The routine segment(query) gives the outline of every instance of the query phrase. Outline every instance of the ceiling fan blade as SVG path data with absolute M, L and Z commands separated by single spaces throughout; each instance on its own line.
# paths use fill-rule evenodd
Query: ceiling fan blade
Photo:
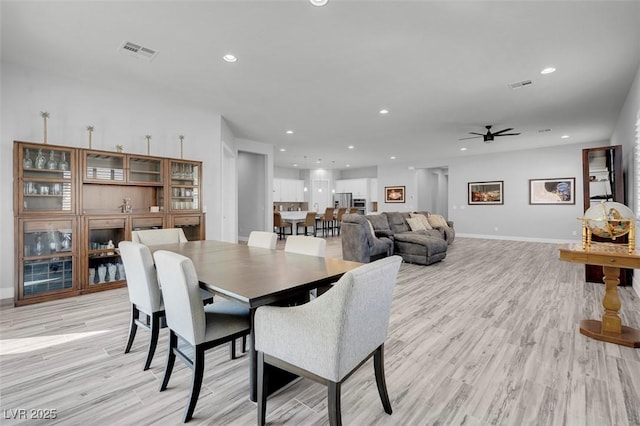
M 473 139 L 477 138 L 484 137 L 484 135 L 479 135 L 481 136 L 477 136 L 462 138 L 457 140 L 464 140 Z
M 474 132 L 469 132 L 469 134 L 477 135 L 482 136 L 483 136 L 486 134 Z
M 509 133 L 495 134 L 495 133 L 492 135 L 497 136 L 507 136 L 520 135 L 520 133 Z
M 493 132 L 491 132 L 495 135 L 499 135 L 499 134 L 513 130 L 513 128 L 507 128 L 499 131 Z

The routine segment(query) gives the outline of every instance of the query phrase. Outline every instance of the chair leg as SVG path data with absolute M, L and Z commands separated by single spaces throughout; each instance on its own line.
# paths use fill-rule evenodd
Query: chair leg
M 131 303 L 130 327 L 128 340 L 125 348 L 124 353 L 129 353 L 134 340 L 136 334 L 137 328 L 136 320 L 137 320 L 139 315 L 139 311 L 135 304 Z
M 258 351 L 257 354 L 257 409 L 257 422 L 258 426 L 264 426 L 266 419 L 266 410 L 267 394 L 268 376 L 266 368 L 265 370 L 264 356 L 263 352 Z
M 177 335 L 170 329 L 169 335 L 169 339 L 168 352 L 166 361 L 164 377 L 159 391 L 164 391 L 167 387 L 175 362 L 176 354 L 175 356 L 174 350 L 177 346 Z
M 381 400 L 384 409 L 387 414 L 392 414 L 392 409 L 387 390 L 385 378 L 384 367 L 384 344 L 383 344 L 377 348 L 374 354 L 374 364 L 375 376 L 377 384 L 378 390 Z
M 230 356 L 232 360 L 235 359 L 236 359 L 236 347 L 235 343 L 236 343 L 235 339 L 230 342 Z
M 340 399 L 341 383 L 329 382 L 328 385 L 328 403 L 329 421 L 331 426 L 341 426 L 341 412 Z
M 246 353 L 246 347 L 247 337 L 245 334 L 242 338 L 242 352 L 245 353 Z
M 186 407 L 183 419 L 183 422 L 187 422 L 191 419 L 196 406 L 202 384 L 204 368 L 205 354 L 204 350 L 199 344 L 195 348 L 192 376 L 191 389 L 187 407 Z
M 160 326 L 160 322 L 161 314 L 158 312 L 154 312 L 151 317 L 150 332 L 150 338 L 148 351 L 143 371 L 148 370 L 152 361 L 156 348 L 158 340 Z

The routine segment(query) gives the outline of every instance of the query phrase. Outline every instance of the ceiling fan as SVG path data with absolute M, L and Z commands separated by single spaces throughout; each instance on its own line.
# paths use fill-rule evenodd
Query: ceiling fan
M 520 133 L 504 133 L 514 130 L 513 128 L 508 128 L 498 131 L 492 133 L 491 130 L 492 125 L 486 125 L 487 133 L 485 134 L 474 132 L 469 132 L 469 134 L 477 135 L 479 136 L 465 137 L 458 140 L 464 140 L 482 137 L 485 143 L 491 143 L 494 139 L 494 137 L 505 136 L 520 135 Z

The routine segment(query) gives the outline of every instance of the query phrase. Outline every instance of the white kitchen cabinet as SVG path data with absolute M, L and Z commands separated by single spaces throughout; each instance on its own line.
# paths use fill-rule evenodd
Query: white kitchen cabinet
M 300 202 L 304 201 L 304 181 L 302 180 L 275 178 L 273 180 L 273 202 Z
M 366 178 L 361 178 L 359 179 L 348 179 L 336 180 L 336 192 L 341 192 L 352 193 L 352 198 L 365 198 L 365 199 L 369 197 L 369 183 L 370 179 Z

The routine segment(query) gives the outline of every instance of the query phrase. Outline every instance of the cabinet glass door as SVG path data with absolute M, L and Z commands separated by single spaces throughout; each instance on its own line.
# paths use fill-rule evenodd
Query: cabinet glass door
M 49 212 L 72 213 L 74 209 L 74 188 L 72 183 L 74 158 L 75 150 L 27 145 L 21 145 L 19 161 L 21 165 L 22 189 L 19 208 L 21 213 L 38 212 Z
M 73 218 L 64 220 L 21 220 L 20 225 L 23 244 L 23 253 L 19 256 L 21 267 L 20 271 L 22 287 L 19 298 L 27 298 L 55 292 L 61 292 L 74 290 L 73 268 L 74 262 L 73 238 L 74 222 Z
M 143 157 L 138 157 L 130 156 L 129 158 L 128 181 L 134 183 L 155 184 L 153 183 L 162 184 L 162 159 Z
M 85 181 L 112 182 L 120 183 L 125 181 L 125 177 L 124 171 L 125 167 L 125 155 L 109 154 L 93 152 L 86 152 L 84 174 Z
M 170 174 L 171 182 L 169 195 L 170 199 L 169 208 L 174 211 L 200 211 L 200 188 L 199 184 L 200 176 L 200 163 L 174 161 L 170 161 Z
M 88 267 L 85 288 L 90 288 L 106 287 L 112 284 L 120 284 L 125 278 L 124 268 L 120 257 L 115 249 L 118 245 L 120 241 L 125 240 L 126 218 L 91 218 L 87 220 L 88 226 Z

